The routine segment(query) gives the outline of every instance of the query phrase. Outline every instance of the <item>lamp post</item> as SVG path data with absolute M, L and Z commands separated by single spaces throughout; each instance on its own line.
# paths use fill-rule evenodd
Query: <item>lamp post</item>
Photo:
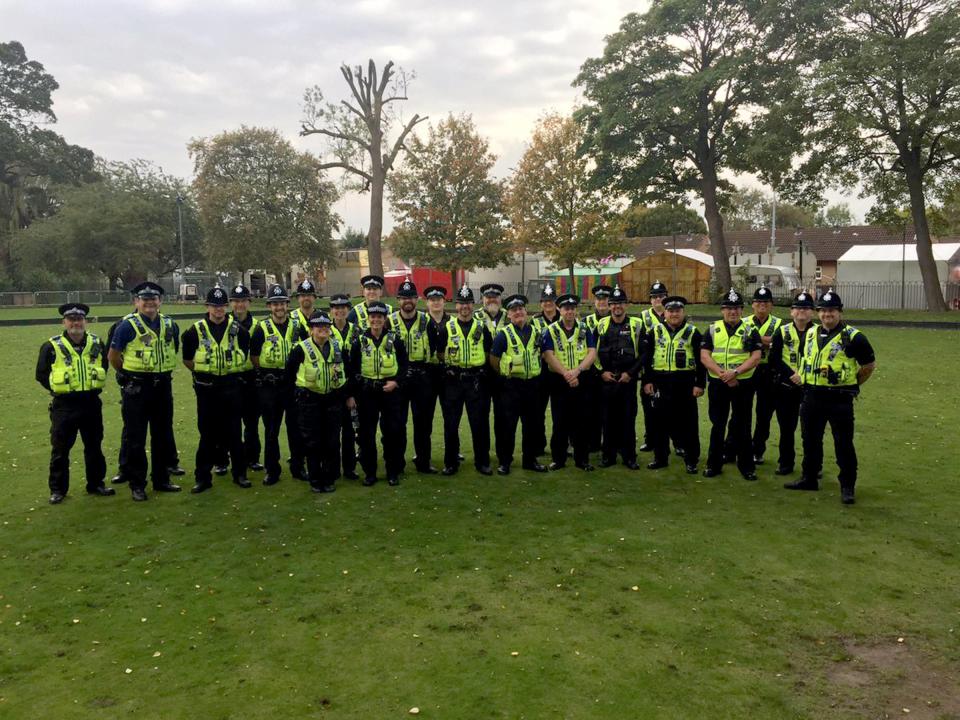
M 182 215 L 182 206 L 185 199 L 178 193 L 176 197 L 176 201 L 178 218 L 178 232 L 180 255 L 180 269 L 181 275 L 177 295 L 183 301 L 183 295 L 182 290 L 185 283 L 184 241 L 183 240 Z

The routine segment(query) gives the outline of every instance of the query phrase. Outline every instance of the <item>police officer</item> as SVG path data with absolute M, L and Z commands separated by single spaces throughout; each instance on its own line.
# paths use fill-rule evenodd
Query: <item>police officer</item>
M 331 318 L 324 311 L 315 311 L 309 320 L 310 336 L 299 342 L 290 353 L 287 364 L 287 379 L 296 386 L 295 394 L 298 411 L 299 429 L 305 449 L 311 490 L 318 493 L 333 492 L 339 475 L 340 441 L 340 427 L 343 417 L 343 406 L 355 406 L 345 365 L 346 356 L 340 343 L 333 335 Z
M 769 289 L 762 285 L 754 293 L 752 305 L 754 313 L 745 318 L 744 322 L 756 328 L 763 344 L 760 363 L 757 367 L 754 376 L 756 416 L 752 444 L 755 464 L 762 464 L 770 431 L 770 426 L 775 406 L 775 393 L 776 383 L 769 363 L 771 343 L 783 323 L 781 319 L 771 314 L 773 303 L 773 295 Z
M 547 468 L 537 461 L 540 438 L 545 434 L 543 413 L 539 407 L 539 378 L 541 374 L 541 351 L 542 337 L 527 320 L 526 297 L 516 293 L 506 298 L 505 303 L 510 322 L 499 330 L 493 340 L 489 360 L 491 367 L 503 379 L 500 410 L 502 416 L 495 426 L 496 453 L 498 460 L 497 474 L 508 475 L 512 464 L 518 423 L 522 420 L 523 428 L 522 451 L 522 468 L 536 472 L 546 472 Z
M 459 425 L 465 407 L 472 436 L 475 467 L 480 474 L 492 475 L 490 464 L 490 438 L 488 388 L 484 374 L 493 340 L 486 326 L 474 313 L 474 293 L 465 285 L 459 289 L 455 298 L 456 314 L 437 331 L 435 349 L 445 366 L 445 382 L 441 400 L 444 428 L 444 466 L 442 473 L 448 477 L 458 471 L 460 459 Z
M 876 367 L 874 350 L 862 332 L 844 323 L 842 317 L 843 304 L 839 296 L 831 289 L 822 295 L 818 303 L 820 326 L 806 333 L 801 361 L 804 393 L 800 411 L 801 430 L 804 454 L 801 479 L 783 486 L 794 490 L 819 490 L 818 479 L 823 465 L 823 436 L 827 423 L 831 425 L 839 474 L 842 504 L 854 504 L 858 465 L 854 442 L 854 399 L 859 393 L 859 388 L 869 379 Z
M 241 391 L 244 454 L 247 467 L 254 471 L 263 471 L 265 466 L 259 462 L 261 449 L 259 433 L 260 413 L 259 400 L 256 385 L 257 374 L 249 355 L 243 369 L 238 375 Z M 241 283 L 236 285 L 230 293 L 230 303 L 234 320 L 244 328 L 251 337 L 259 323 L 250 313 L 251 297 L 250 290 Z
M 362 332 L 368 328 L 368 306 L 372 303 L 381 301 L 385 281 L 383 277 L 371 274 L 361 277 L 361 283 L 363 292 L 364 300 L 354 305 L 347 318 L 349 322 L 357 326 L 358 330 Z
M 640 315 L 643 324 L 645 333 L 650 334 L 655 326 L 664 322 L 664 315 L 663 300 L 668 294 L 667 286 L 658 280 L 651 285 L 649 293 L 650 307 L 643 310 Z M 653 450 L 651 430 L 653 420 L 651 411 L 653 398 L 644 393 L 641 397 L 641 403 L 644 419 L 644 441 L 638 449 L 642 452 L 648 452 Z
M 446 312 L 445 305 L 447 292 L 445 287 L 436 285 L 425 288 L 424 293 L 429 321 L 428 330 L 430 345 L 430 359 L 428 363 L 428 374 L 430 378 L 431 399 L 427 404 L 431 427 L 434 421 L 437 405 L 442 396 L 444 384 L 444 366 L 440 359 L 440 354 L 437 350 L 439 332 L 450 319 L 450 315 Z M 462 457 L 458 456 L 458 460 L 462 461 Z M 419 462 L 415 456 L 414 461 Z
M 284 373 L 290 353 L 305 336 L 301 325 L 288 315 L 289 299 L 282 285 L 274 284 L 267 289 L 266 302 L 270 315 L 256 324 L 251 336 L 250 345 L 250 356 L 256 371 L 256 389 L 264 426 L 264 456 L 266 473 L 262 482 L 269 487 L 279 482 L 281 474 L 279 440 L 280 428 L 286 413 L 286 433 L 292 456 L 299 458 L 302 467 L 304 455 L 299 427 L 290 418 L 289 409 L 293 402 L 293 383 Z
M 414 283 L 408 277 L 399 287 L 397 293 L 399 309 L 389 315 L 388 327 L 402 342 L 408 357 L 407 373 L 403 383 L 403 426 L 406 428 L 408 413 L 413 415 L 413 434 L 416 468 L 419 473 L 434 474 L 438 471 L 431 464 L 431 445 L 432 425 L 436 398 L 433 392 L 429 366 L 432 354 L 429 329 L 430 319 L 426 312 L 417 310 L 418 292 Z M 404 434 L 403 450 L 406 450 L 406 438 Z
M 608 285 L 601 284 L 592 287 L 591 292 L 594 298 L 594 310 L 584 318 L 588 328 L 596 334 L 599 321 L 610 314 L 609 300 L 614 288 Z
M 359 418 L 355 403 L 350 406 L 343 405 L 340 425 L 341 431 L 341 458 L 342 474 L 345 478 L 353 480 L 359 479 L 356 469 L 357 464 L 356 441 L 356 432 L 359 426 Z M 351 308 L 350 295 L 343 293 L 331 295 L 330 302 L 330 316 L 333 322 L 331 326 L 332 337 L 337 340 L 344 354 L 348 354 L 353 341 L 359 331 L 356 325 L 347 320 L 348 315 Z
M 794 472 L 795 458 L 795 433 L 798 425 L 800 408 L 803 392 L 803 379 L 800 365 L 806 334 L 816 327 L 812 322 L 814 307 L 813 297 L 805 291 L 799 293 L 792 303 L 791 312 L 792 323 L 782 322 L 772 340 L 769 353 L 769 365 L 774 383 L 775 410 L 780 433 L 778 466 L 775 475 L 789 475 Z
M 305 279 L 296 286 L 295 293 L 298 303 L 298 308 L 294 309 L 290 316 L 295 323 L 301 326 L 304 333 L 309 334 L 309 319 L 314 311 L 314 307 L 317 297 L 315 285 L 308 279 Z
M 743 297 L 732 287 L 721 303 L 723 319 L 710 324 L 701 347 L 701 360 L 709 375 L 708 407 L 711 424 L 711 430 L 707 461 L 703 476 L 714 477 L 722 471 L 724 452 L 724 436 L 729 418 L 731 422 L 734 449 L 738 467 L 745 480 L 757 480 L 750 436 L 754 388 L 751 379 L 760 360 L 762 343 L 756 329 L 742 321 Z
M 488 283 L 481 286 L 480 290 L 483 307 L 475 312 L 475 316 L 484 324 L 491 338 L 495 337 L 498 331 L 509 322 L 506 312 L 502 309 L 502 295 L 504 290 L 503 286 L 497 283 Z M 498 430 L 497 425 L 498 419 L 503 417 L 501 405 L 501 395 L 502 379 L 488 368 L 485 377 L 487 388 L 485 399 L 487 406 L 486 411 L 489 415 L 491 403 L 493 408 L 493 432 L 496 437 Z
M 406 428 L 404 421 L 404 390 L 401 385 L 407 373 L 407 352 L 403 342 L 395 333 L 386 329 L 388 307 L 379 300 L 365 305 L 368 327 L 354 340 L 348 358 L 349 377 L 355 382 L 355 395 L 359 417 L 360 463 L 365 475 L 362 485 L 373 486 L 377 480 L 378 454 L 376 444 L 377 425 L 380 425 L 386 474 L 389 486 L 397 486 L 404 467 L 404 452 Z
M 47 340 L 41 347 L 36 369 L 36 379 L 53 396 L 49 408 L 51 423 L 51 455 L 49 475 L 50 504 L 60 504 L 69 490 L 69 454 L 79 431 L 84 447 L 84 461 L 87 493 L 106 497 L 115 494 L 114 488 L 105 487 L 106 463 L 101 447 L 103 436 L 102 404 L 100 395 L 105 383 L 107 368 L 106 350 L 97 336 L 86 332 L 86 318 L 90 307 L 81 303 L 67 303 L 58 308 L 63 320 L 63 331 Z
M 616 463 L 618 453 L 625 466 L 632 470 L 638 470 L 636 442 L 636 421 L 638 409 L 637 387 L 647 350 L 642 321 L 638 318 L 627 316 L 626 311 L 629 301 L 626 293 L 617 285 L 609 298 L 610 315 L 599 319 L 597 326 L 597 353 L 600 369 L 599 393 L 603 432 L 601 467 L 609 467 Z
M 665 322 L 656 324 L 647 338 L 649 351 L 646 355 L 643 392 L 654 398 L 652 428 L 655 459 L 646 466 L 652 470 L 667 467 L 671 436 L 675 445 L 683 448 L 686 471 L 690 474 L 697 474 L 700 451 L 697 399 L 704 394 L 706 383 L 706 371 L 700 359 L 702 340 L 701 332 L 686 320 L 685 311 L 686 299 L 680 296 L 668 296 L 663 301 Z
M 596 343 L 594 335 L 582 320 L 577 319 L 578 296 L 571 294 L 563 294 L 557 298 L 562 320 L 549 326 L 542 340 L 543 358 L 551 373 L 551 402 L 552 431 L 550 446 L 552 459 L 549 470 L 559 470 L 565 466 L 568 444 L 573 446 L 575 466 L 586 471 L 595 470 L 589 461 L 589 440 L 582 414 L 586 403 L 579 377 L 591 371 L 596 357 Z
M 250 349 L 250 335 L 227 311 L 228 293 L 217 285 L 206 294 L 207 315 L 185 331 L 181 340 L 183 347 L 183 363 L 193 374 L 193 382 L 197 403 L 197 423 L 199 435 L 195 467 L 195 483 L 191 493 L 202 493 L 212 487 L 212 471 L 217 461 L 218 449 L 226 446 L 229 455 L 234 483 L 244 489 L 252 486 L 247 478 L 241 429 L 242 393 L 239 376 L 243 372 Z
M 175 453 L 171 446 L 173 407 L 171 374 L 175 367 L 179 345 L 179 329 L 173 320 L 159 312 L 164 288 L 148 280 L 132 289 L 138 312 L 130 315 L 115 331 L 108 356 L 122 389 L 121 410 L 123 422 L 124 461 L 119 474 L 128 481 L 133 501 L 145 501 L 147 462 L 145 446 L 148 427 L 150 432 L 152 461 L 150 470 L 153 489 L 158 492 L 179 492 L 181 488 L 170 482 L 168 466 Z
M 594 310 L 583 318 L 588 328 L 596 335 L 599 322 L 602 318 L 609 315 L 609 298 L 613 288 L 607 285 L 601 285 L 592 286 L 591 293 L 594 298 Z M 593 417 L 603 417 L 602 396 L 602 382 L 600 378 L 601 370 L 598 357 L 595 367 L 595 371 L 585 376 L 588 406 L 587 412 Z M 590 423 L 588 430 L 590 448 L 591 452 L 597 452 L 602 450 L 602 431 L 603 427 L 602 423 Z
M 553 286 L 548 282 L 541 291 L 540 300 L 540 312 L 533 316 L 530 322 L 535 332 L 541 341 L 547 326 L 560 320 L 560 315 L 556 305 L 556 292 Z M 544 371 L 537 376 L 537 394 L 536 399 L 538 416 L 545 419 L 550 396 L 550 372 Z M 536 440 L 537 456 L 545 455 L 547 446 L 545 424 L 534 424 L 531 430 L 539 433 Z

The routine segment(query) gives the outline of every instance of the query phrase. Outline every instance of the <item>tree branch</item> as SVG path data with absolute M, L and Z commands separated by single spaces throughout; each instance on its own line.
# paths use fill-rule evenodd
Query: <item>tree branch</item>
M 368 182 L 372 182 L 373 179 L 371 175 L 365 171 L 347 163 L 337 161 L 339 162 L 334 162 L 320 163 L 317 167 L 322 170 L 338 168 L 359 176 L 363 178 Z
M 416 113 L 407 124 L 395 142 L 392 149 L 384 159 L 384 166 L 385 170 L 391 169 L 394 161 L 403 145 L 406 138 L 412 130 L 414 126 L 423 121 L 427 120 L 427 116 L 421 117 Z
M 369 151 L 372 147 L 364 139 L 354 135 L 326 129 L 324 128 L 312 128 L 302 125 L 301 135 L 304 136 L 314 134 L 320 134 L 351 143 L 356 143 Z

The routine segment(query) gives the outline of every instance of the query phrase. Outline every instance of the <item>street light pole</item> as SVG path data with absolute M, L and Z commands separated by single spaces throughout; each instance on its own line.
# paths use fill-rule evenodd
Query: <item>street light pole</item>
M 181 273 L 180 282 L 180 286 L 177 293 L 181 300 L 183 299 L 182 290 L 185 283 L 184 243 L 183 239 L 182 216 L 182 207 L 184 200 L 182 196 L 178 192 L 176 199 L 178 218 L 178 234 L 180 250 L 180 269 Z

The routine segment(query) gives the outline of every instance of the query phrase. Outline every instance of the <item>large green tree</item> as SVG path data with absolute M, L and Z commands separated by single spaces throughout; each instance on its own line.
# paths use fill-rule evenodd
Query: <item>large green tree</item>
M 337 248 L 333 236 L 341 219 L 330 209 L 337 196 L 334 186 L 323 179 L 320 163 L 309 154 L 299 152 L 274 129 L 243 127 L 206 139 L 193 140 L 187 147 L 195 163 L 194 187 L 205 237 L 204 254 L 217 268 L 240 272 L 257 268 L 288 271 L 292 264 L 300 264 L 312 273 L 336 263 Z
M 55 288 L 107 278 L 112 287 L 131 287 L 151 275 L 156 276 L 168 273 L 180 265 L 180 245 L 178 236 L 177 197 L 183 197 L 182 212 L 185 262 L 192 265 L 199 260 L 200 230 L 196 206 L 185 181 L 168 175 L 145 161 L 103 164 L 99 168 L 101 179 L 96 182 L 56 189 L 59 207 L 55 215 L 35 222 L 13 242 L 13 254 L 23 268 L 24 277 L 30 286 Z
M 369 264 L 371 272 L 383 275 L 381 246 L 384 194 L 388 175 L 395 166 L 408 136 L 415 126 L 427 118 L 416 114 L 403 123 L 396 104 L 407 99 L 407 86 L 413 76 L 387 62 L 379 73 L 372 58 L 365 72 L 361 64 L 353 67 L 343 64 L 340 69 L 350 91 L 350 97 L 337 103 L 326 102 L 321 88 L 314 86 L 306 91 L 304 99 L 304 117 L 301 123 L 301 136 L 319 135 L 326 139 L 325 155 L 332 158 L 320 164 L 321 169 L 341 169 L 354 181 L 345 185 L 351 189 L 370 193 L 370 219 L 368 237 Z M 399 127 L 395 137 L 390 132 Z
M 511 246 L 505 232 L 504 185 L 490 175 L 497 158 L 490 152 L 488 141 L 480 136 L 470 116 L 450 116 L 430 128 L 426 140 L 415 136 L 408 143 L 409 150 L 402 167 L 394 172 L 389 179 L 390 203 L 397 223 L 388 240 L 394 252 L 400 257 L 412 263 L 450 272 L 455 286 L 457 270 L 497 267 L 511 256 Z
M 731 280 L 722 213 L 725 171 L 754 171 L 776 186 L 788 172 L 795 149 L 802 147 L 804 125 L 792 115 L 802 106 L 794 100 L 793 88 L 802 59 L 802 42 L 819 16 L 819 0 L 654 0 L 647 13 L 626 15 L 618 32 L 608 37 L 602 57 L 586 60 L 575 83 L 583 88 L 586 102 L 577 115 L 588 131 L 584 150 L 596 161 L 596 183 L 629 196 L 634 203 L 681 202 L 691 192 L 703 201 L 719 283 L 729 287 Z
M 11 244 L 16 234 L 29 226 L 34 220 L 48 216 L 56 210 L 58 202 L 52 191 L 54 187 L 78 184 L 96 179 L 93 152 L 68 142 L 44 125 L 56 122 L 52 94 L 58 87 L 56 80 L 46 71 L 41 63 L 28 59 L 23 46 L 17 42 L 0 43 L 0 286 L 27 287 L 20 266 L 13 256 Z
M 702 216 L 692 209 L 681 205 L 662 203 L 651 207 L 636 205 L 630 207 L 621 214 L 620 223 L 621 229 L 625 237 L 645 237 L 666 236 L 674 234 L 705 234 L 707 229 Z
M 927 207 L 930 197 L 940 192 L 943 183 L 954 178 L 960 162 L 960 8 L 955 0 L 850 0 L 838 4 L 831 30 L 824 38 L 822 60 L 812 78 L 812 107 L 818 108 L 821 131 L 817 151 L 807 166 L 808 175 L 819 179 L 829 174 L 845 183 L 861 179 L 867 192 L 879 197 L 883 207 L 909 206 L 928 310 L 942 310 L 945 304 L 932 252 Z

